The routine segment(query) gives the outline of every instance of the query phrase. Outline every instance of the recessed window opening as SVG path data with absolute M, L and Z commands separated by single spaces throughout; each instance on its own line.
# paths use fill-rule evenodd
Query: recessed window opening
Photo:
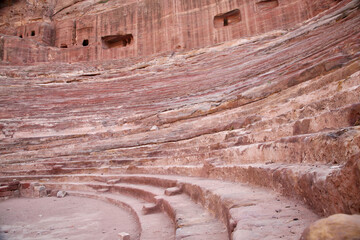
M 18 37 L 23 38 L 23 36 L 21 35 Z
M 35 36 L 35 31 L 31 31 L 31 36 Z
M 278 0 L 257 0 L 256 5 L 257 5 L 257 9 L 261 11 L 264 10 L 268 10 L 276 7 L 280 5 L 279 4 Z
M 60 47 L 61 48 L 67 48 L 69 47 L 65 44 L 61 44 Z
M 234 9 L 234 10 L 224 13 L 219 14 L 214 17 L 214 26 L 215 28 L 219 28 L 232 25 L 237 23 L 241 21 L 241 17 L 240 10 L 238 9 Z
M 113 35 L 103 36 L 102 38 L 103 48 L 110 48 L 121 47 L 125 47 L 129 45 L 133 42 L 133 38 L 134 39 L 132 34 L 127 34 L 123 35 L 119 34 L 120 35 Z
M 84 46 L 88 46 L 89 45 L 89 41 L 90 40 L 87 39 L 83 40 L 82 46 L 83 45 Z

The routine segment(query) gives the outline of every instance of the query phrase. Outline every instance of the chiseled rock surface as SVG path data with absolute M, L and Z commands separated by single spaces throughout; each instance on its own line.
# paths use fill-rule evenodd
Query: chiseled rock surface
M 287 23 L 288 29 L 270 31 L 278 28 L 253 29 L 245 39 L 230 26 L 221 35 L 223 39 L 201 40 L 203 36 L 216 36 L 208 33 L 199 34 L 199 40 L 187 39 L 185 51 L 169 53 L 165 44 L 151 37 L 159 28 L 143 39 L 149 50 L 141 57 L 125 58 L 109 61 L 97 61 L 94 52 L 98 45 L 85 48 L 70 47 L 63 49 L 16 36 L 0 36 L 0 53 L 4 60 L 0 66 L 0 175 L 8 176 L 19 175 L 109 172 L 176 174 L 240 181 L 269 187 L 305 201 L 316 212 L 325 215 L 337 213 L 358 213 L 360 202 L 358 198 L 360 139 L 360 27 L 359 0 L 332 2 L 332 7 L 325 4 L 323 9 L 303 18 Z M 76 16 L 76 8 L 90 1 L 59 1 L 64 5 L 54 7 L 60 26 Z M 114 11 L 119 11 L 113 0 L 92 10 L 92 4 L 85 8 L 89 13 L 83 27 L 112 6 Z M 184 19 L 193 9 L 181 4 Z M 131 48 L 124 48 L 118 57 L 130 56 Z M 42 64 L 14 65 L 23 63 L 28 62 L 48 62 Z M 139 42 L 129 47 L 140 49 Z M 322 6 L 323 1 L 310 1 Z M 204 26 L 199 25 L 197 29 L 207 30 Z M 116 52 L 109 52 L 109 60 Z M 183 1 L 196 5 L 196 1 Z M 295 1 L 293 9 L 301 2 Z M 225 43 L 203 47 L 225 41 Z
M 300 240 L 345 240 L 343 239 L 353 240 L 360 239 L 360 215 L 354 215 L 336 214 L 327 218 L 319 220 L 309 226 L 304 232 Z
M 331 0 L 322 0 L 312 1 L 294 0 L 290 2 L 281 0 L 260 1 L 256 0 L 236 1 L 225 0 L 193 1 L 189 0 L 177 1 L 172 0 L 142 1 L 129 0 L 125 1 L 89 0 L 56 1 L 52 0 L 40 1 L 32 1 L 28 0 L 19 2 L 15 1 L 9 1 L 10 7 L 3 3 L 0 9 L 0 33 L 17 37 L 2 37 L 0 48 L 5 53 L 0 57 L 1 61 L 17 64 L 40 62 L 74 62 L 124 58 L 140 56 L 147 56 L 151 54 L 189 50 L 196 48 L 208 46 L 243 37 L 247 37 L 281 29 L 289 29 L 335 6 L 338 2 Z M 20 52 L 24 44 L 29 46 L 31 53 L 26 51 Z M 39 41 L 43 46 L 38 47 Z M 51 26 L 44 27 L 44 23 Z

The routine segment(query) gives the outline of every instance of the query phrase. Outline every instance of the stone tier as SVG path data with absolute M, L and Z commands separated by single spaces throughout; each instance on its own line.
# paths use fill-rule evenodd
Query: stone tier
M 248 185 L 202 178 L 158 175 L 100 174 L 82 174 L 80 175 L 58 175 L 16 176 L 21 182 L 36 183 L 52 190 L 65 190 L 74 195 L 88 197 L 115 202 L 120 201 L 125 209 L 130 207 L 132 212 L 136 212 L 140 222 L 144 221 L 144 216 L 151 216 L 159 211 L 164 211 L 175 225 L 175 239 L 246 239 L 272 239 L 277 238 L 298 239 L 306 225 L 318 217 L 297 201 L 284 198 L 273 192 L 259 187 L 249 187 Z M 151 204 L 143 204 L 140 214 L 138 201 L 144 201 Z M 2 181 L 11 179 L 15 176 L 1 178 Z M 143 232 L 140 239 L 147 239 Z M 142 226 L 143 231 L 148 228 Z

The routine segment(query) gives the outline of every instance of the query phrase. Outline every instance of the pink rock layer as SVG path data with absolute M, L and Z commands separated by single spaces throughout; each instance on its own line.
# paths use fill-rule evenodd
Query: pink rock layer
M 2 36 L 0 47 L 0 60 L 14 64 L 41 62 L 68 62 L 91 61 L 125 58 L 140 56 L 146 56 L 159 53 L 181 51 L 213 45 L 227 41 L 261 34 L 275 30 L 283 30 L 290 29 L 299 24 L 336 5 L 338 1 L 328 0 L 307 1 L 301 0 L 288 1 L 282 0 L 208 1 L 197 1 L 187 0 L 179 1 L 171 0 L 149 1 L 142 0 L 138 1 L 128 1 L 63 1 L 46 1 L 42 3 L 32 3 L 31 1 L 10 3 L 0 8 L 0 15 L 4 15 L 0 23 L 0 33 L 13 36 Z
M 48 174 L 101 173 L 150 173 L 186 175 L 246 182 L 268 187 L 304 201 L 317 213 L 327 215 L 340 212 L 360 213 L 359 187 L 360 121 L 360 28 L 359 0 L 327 3 L 323 1 L 311 1 L 306 9 L 313 9 L 305 16 L 296 13 L 304 10 L 304 0 L 288 3 L 269 1 L 254 2 L 244 5 L 210 4 L 206 16 L 213 16 L 194 27 L 202 18 L 197 15 L 204 6 L 198 1 L 168 2 L 169 8 L 146 1 L 133 17 L 136 22 L 137 33 L 132 32 L 135 26 L 120 34 L 112 32 L 110 23 L 105 24 L 110 18 L 117 21 L 117 11 L 125 11 L 119 16 L 133 18 L 125 10 L 111 1 L 94 9 L 86 8 L 87 14 L 77 19 L 82 33 L 76 33 L 77 44 L 82 44 L 85 37 L 89 40 L 89 46 L 69 47 L 65 50 L 46 46 L 38 42 L 15 36 L 1 36 L 0 45 L 2 60 L 0 80 L 0 176 Z M 63 1 L 70 4 L 54 11 L 55 30 L 62 23 L 64 28 L 71 26 L 77 13 L 76 6 L 86 6 L 86 0 L 73 5 L 68 1 Z M 170 54 L 163 53 L 177 45 L 178 41 L 164 40 L 157 42 L 152 36 L 173 38 L 174 34 L 181 39 L 180 44 L 187 49 L 224 42 L 215 46 Z M 275 12 L 286 7 L 294 10 L 281 16 L 290 21 L 278 22 Z M 255 19 L 244 35 L 238 31 L 241 24 L 249 23 L 249 19 Z M 55 44 L 62 44 L 73 35 L 63 33 L 55 40 Z M 96 60 L 140 55 L 144 57 L 125 58 L 109 61 Z M 106 47 L 116 46 L 114 52 L 99 45 L 102 36 Z M 51 62 L 24 66 L 14 65 L 25 62 Z M 250 38 L 227 41 L 264 32 L 268 33 Z M 287 26 L 293 29 L 271 32 L 267 31 Z M 128 0 L 129 11 L 139 5 Z M 179 24 L 164 20 L 176 16 Z M 81 63 L 67 64 L 59 61 L 86 61 Z M 188 37 L 184 37 L 183 28 L 190 31 Z M 145 35 L 139 40 L 139 30 Z M 113 5 L 113 10 L 104 12 Z M 197 35 L 195 31 L 205 32 Z

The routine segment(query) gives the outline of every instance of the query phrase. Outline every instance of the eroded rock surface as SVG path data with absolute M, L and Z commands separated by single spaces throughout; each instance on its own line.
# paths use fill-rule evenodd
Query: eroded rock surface
M 144 0 L 138 1 L 99 1 L 90 0 L 60 1 L 48 0 L 40 1 L 9 1 L 1 6 L 0 32 L 15 37 L 1 36 L 1 48 L 3 52 L 1 60 L 15 64 L 41 62 L 67 62 L 90 61 L 145 56 L 158 53 L 181 51 L 217 44 L 222 42 L 264 33 L 274 30 L 283 29 L 289 29 L 321 13 L 334 6 L 338 2 L 331 0 L 304 1 L 298 0 L 290 2 L 278 0 L 264 1 L 251 0 L 243 1 L 178 1 L 170 0 L 148 1 Z
M 262 213 L 259 203 L 246 198 L 240 208 L 228 204 L 238 198 L 232 195 L 227 203 L 222 202 L 229 193 L 213 194 L 212 189 L 194 185 L 190 190 L 164 180 L 156 183 L 161 190 L 154 188 L 148 178 L 143 176 L 130 180 L 141 186 L 122 186 L 123 182 L 113 177 L 128 174 L 142 174 L 181 175 L 220 180 L 211 183 L 220 186 L 223 180 L 247 183 L 246 193 L 255 185 L 274 190 L 270 195 L 279 192 L 290 199 L 300 200 L 318 214 L 327 216 L 338 213 L 359 214 L 360 210 L 360 146 L 360 2 L 356 0 L 330 1 L 185 1 L 110 1 L 70 0 L 66 1 L 6 1 L 0 7 L 0 173 L 4 198 L 14 196 L 15 192 L 5 190 L 12 179 L 22 179 L 20 194 L 31 196 L 32 184 L 37 181 L 46 182 L 54 191 L 65 187 L 79 195 L 109 201 L 135 212 L 140 216 L 142 207 L 170 197 L 181 199 L 190 194 L 192 201 L 201 202 L 205 209 L 216 216 L 214 220 L 208 214 L 202 221 L 208 221 L 219 229 L 219 238 L 245 236 L 251 232 L 254 239 L 265 239 L 258 228 L 265 227 L 273 239 L 287 235 L 277 232 L 272 234 L 271 215 Z M 143 216 L 144 234 L 150 236 L 152 227 L 147 221 L 158 214 L 159 219 L 166 218 L 164 211 L 176 226 L 181 226 L 181 207 L 170 201 L 163 201 L 159 211 Z M 208 224 L 197 230 L 189 212 L 184 212 L 189 215 L 187 228 L 158 234 L 167 236 L 210 237 L 205 234 Z M 232 212 L 254 216 L 253 220 L 262 222 L 261 226 L 251 224 L 241 227 L 241 218 L 231 219 Z M 127 196 L 117 196 L 119 192 L 139 197 L 143 200 L 129 200 Z M 165 190 L 176 187 L 180 190 L 173 194 L 162 195 Z M 58 176 L 65 177 L 67 182 L 53 183 Z M 297 231 L 288 239 L 298 239 L 301 231 Z M 254 195 L 258 200 L 262 193 L 257 189 Z M 276 226 L 285 226 L 282 218 Z

